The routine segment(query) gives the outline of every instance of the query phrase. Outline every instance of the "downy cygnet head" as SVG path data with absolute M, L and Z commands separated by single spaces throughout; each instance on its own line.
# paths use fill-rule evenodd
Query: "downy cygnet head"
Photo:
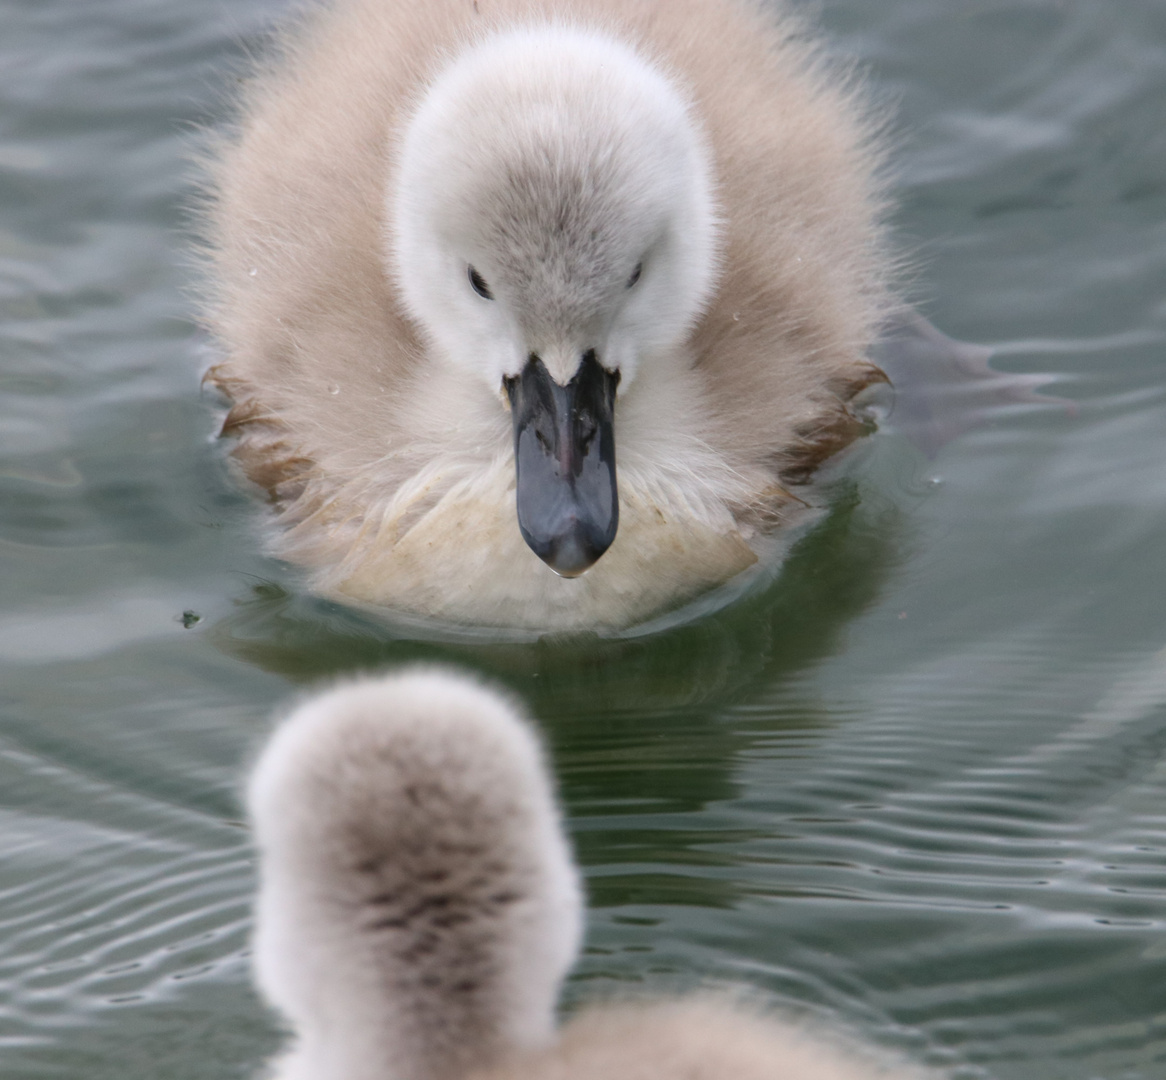
M 408 125 L 400 148 L 390 208 L 390 260 L 407 307 L 436 358 L 459 368 L 510 404 L 514 426 L 518 523 L 526 542 L 558 574 L 575 577 L 593 565 L 615 538 L 618 518 L 613 417 L 617 388 L 623 392 L 642 369 L 667 363 L 688 335 L 712 287 L 716 263 L 716 218 L 707 148 L 685 100 L 672 81 L 628 48 L 595 33 L 560 26 L 498 34 L 471 48 L 437 76 Z
M 558 988 L 577 955 L 582 926 L 581 890 L 538 739 L 515 705 L 467 677 L 438 669 L 415 670 L 341 684 L 302 703 L 274 733 L 256 764 L 248 788 L 248 805 L 260 854 L 261 880 L 256 909 L 255 972 L 264 993 L 296 1027 L 297 1042 L 276 1073 L 280 1080 L 450 1080 L 512 1050 L 535 1050 L 553 1039 Z

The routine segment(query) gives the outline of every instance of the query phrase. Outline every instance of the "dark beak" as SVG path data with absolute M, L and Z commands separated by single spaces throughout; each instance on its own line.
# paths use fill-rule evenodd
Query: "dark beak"
M 575 577 L 589 569 L 613 543 L 618 524 L 613 417 L 619 374 L 605 371 L 592 350 L 585 354 L 576 374 L 564 388 L 554 381 L 539 358 L 532 355 L 519 375 L 504 380 L 512 409 L 517 477 L 517 513 L 520 531 L 528 546 L 560 576 Z

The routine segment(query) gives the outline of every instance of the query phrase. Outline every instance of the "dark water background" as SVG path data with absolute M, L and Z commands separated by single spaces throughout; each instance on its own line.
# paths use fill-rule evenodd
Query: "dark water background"
M 207 360 L 192 332 L 181 236 L 193 126 L 223 115 L 223 85 L 284 6 L 273 0 L 0 0 L 0 1074 L 8 1080 L 244 1077 L 275 1044 L 275 1027 L 248 987 L 246 961 L 251 860 L 235 797 L 241 769 L 276 703 L 313 676 L 422 655 L 465 661 L 523 691 L 545 722 L 593 903 L 588 950 L 569 993 L 745 980 L 791 1010 L 838 1023 L 966 1080 L 1159 1080 L 1166 1075 L 1166 432 L 1162 375 L 1166 334 L 1166 6 L 1159 0 L 824 0 L 821 14 L 838 51 L 868 65 L 873 91 L 899 109 L 900 235 L 923 258 L 915 296 L 949 334 L 999 345 L 999 368 L 1056 374 L 1052 390 L 1078 407 L 1009 408 L 929 461 L 892 429 L 869 438 L 838 473 L 832 514 L 800 544 L 776 585 L 720 614 L 662 635 L 631 641 L 435 647 L 412 643 L 303 593 L 290 571 L 259 554 L 255 508 L 228 481 L 197 380 Z

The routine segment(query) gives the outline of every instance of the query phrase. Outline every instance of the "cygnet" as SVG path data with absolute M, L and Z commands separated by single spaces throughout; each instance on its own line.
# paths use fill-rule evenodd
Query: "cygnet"
M 879 326 L 892 309 L 877 126 L 851 78 L 829 63 L 798 17 L 748 0 L 336 0 L 305 15 L 246 86 L 235 129 L 213 150 L 204 219 L 209 285 L 204 313 L 225 354 L 208 377 L 235 402 L 224 424 L 244 473 L 269 493 L 277 521 L 275 551 L 308 570 L 319 593 L 451 623 L 544 630 L 622 629 L 682 604 L 772 556 L 777 531 L 799 517 L 806 501 L 791 490 L 863 430 L 850 401 L 883 374 L 866 357 Z
M 920 1074 L 875 1064 L 874 1056 L 722 996 L 704 994 L 671 1000 L 586 1006 L 559 1031 L 554 1016 L 561 983 L 579 951 L 583 909 L 581 890 L 539 741 L 514 702 L 463 676 L 427 669 L 343 684 L 300 705 L 278 728 L 253 769 L 247 800 L 261 862 L 254 958 L 258 986 L 291 1025 L 295 1039 L 273 1068 L 277 1080 L 666 1080 L 704 1077 L 731 1080 L 903 1080 Z

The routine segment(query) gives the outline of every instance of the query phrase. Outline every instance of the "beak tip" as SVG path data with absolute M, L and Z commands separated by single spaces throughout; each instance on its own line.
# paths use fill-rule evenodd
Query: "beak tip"
M 548 562 L 547 564 L 555 574 L 562 578 L 570 580 L 580 577 L 588 570 L 593 563 L 586 566 L 579 567 L 563 568 L 556 567 L 553 563 Z
M 608 549 L 614 537 L 597 539 L 588 536 L 583 529 L 576 528 L 567 531 L 552 539 L 540 543 L 530 536 L 524 537 L 531 548 L 558 576 L 569 579 L 581 576 L 593 566 Z

